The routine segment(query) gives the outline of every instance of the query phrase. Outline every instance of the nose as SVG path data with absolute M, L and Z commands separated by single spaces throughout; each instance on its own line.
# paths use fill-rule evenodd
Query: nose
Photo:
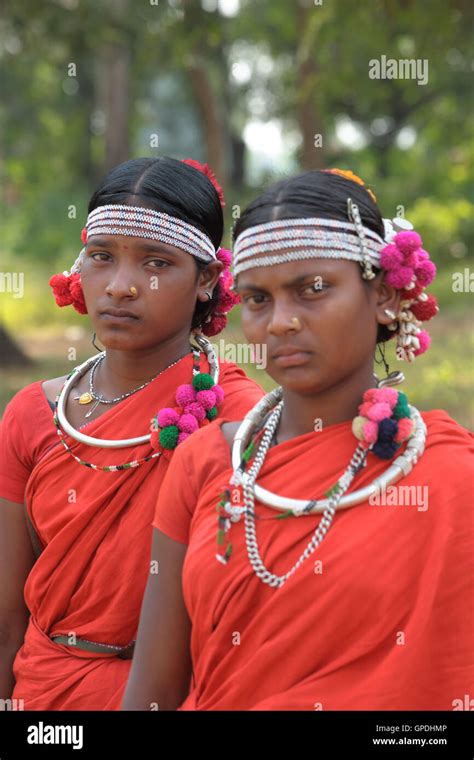
M 134 283 L 133 276 L 134 274 L 129 266 L 125 265 L 118 265 L 115 269 L 107 286 L 106 287 L 106 293 L 117 300 L 128 297 L 129 298 L 134 298 L 137 296 L 138 290 Z
M 299 332 L 302 328 L 301 321 L 297 315 L 294 304 L 290 303 L 285 299 L 275 299 L 274 306 L 270 321 L 267 328 L 268 333 L 276 336 L 285 334 L 289 332 Z

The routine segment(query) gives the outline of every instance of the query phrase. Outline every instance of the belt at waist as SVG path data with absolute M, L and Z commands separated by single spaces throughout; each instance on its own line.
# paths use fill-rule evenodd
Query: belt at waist
M 113 654 L 123 659 L 132 659 L 135 645 L 135 641 L 133 641 L 128 645 L 123 647 L 86 640 L 76 637 L 73 643 L 70 640 L 70 636 L 57 634 L 49 637 L 51 640 L 58 644 L 74 647 L 79 649 L 96 653 Z

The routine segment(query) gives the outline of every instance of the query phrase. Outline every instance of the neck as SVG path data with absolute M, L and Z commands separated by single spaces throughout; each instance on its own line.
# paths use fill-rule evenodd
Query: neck
M 372 367 L 363 368 L 361 372 L 344 379 L 330 388 L 313 395 L 305 396 L 287 389 L 283 391 L 283 398 L 284 404 L 278 427 L 277 434 L 279 443 L 307 433 L 323 429 L 328 426 L 351 420 L 358 415 L 358 408 L 361 403 L 364 392 L 370 388 L 376 387 L 376 383 L 373 373 Z
M 190 353 L 189 336 L 179 336 L 163 342 L 159 345 L 146 349 L 125 351 L 113 349 L 106 349 L 106 356 L 96 373 L 96 382 L 99 386 L 100 392 L 105 396 L 113 396 L 128 392 L 137 386 L 150 380 L 174 362 Z

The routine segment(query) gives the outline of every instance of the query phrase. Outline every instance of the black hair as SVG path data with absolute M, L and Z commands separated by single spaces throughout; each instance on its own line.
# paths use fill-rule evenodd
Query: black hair
M 208 177 L 197 169 L 179 160 L 168 157 L 147 158 L 143 157 L 127 161 L 113 168 L 103 179 L 91 198 L 88 207 L 88 214 L 99 206 L 110 204 L 136 205 L 164 212 L 180 219 L 194 226 L 208 236 L 217 250 L 221 244 L 224 224 L 221 203 L 216 189 Z M 190 329 L 201 326 L 217 305 L 219 298 L 219 283 L 214 287 L 212 300 L 205 302 L 197 302 Z M 207 263 L 193 257 L 196 264 L 197 275 L 207 267 Z
M 348 221 L 347 201 L 349 197 L 357 204 L 363 224 L 384 238 L 384 226 L 380 210 L 366 188 L 354 181 L 337 174 L 318 170 L 312 170 L 291 178 L 282 180 L 273 185 L 248 205 L 234 225 L 232 232 L 233 241 L 249 227 L 275 220 L 284 219 L 317 217 L 344 221 Z M 384 342 L 394 335 L 385 325 L 378 325 L 377 342 Z M 373 270 L 376 275 L 381 270 L 373 266 Z M 363 283 L 368 285 L 367 281 L 363 279 Z

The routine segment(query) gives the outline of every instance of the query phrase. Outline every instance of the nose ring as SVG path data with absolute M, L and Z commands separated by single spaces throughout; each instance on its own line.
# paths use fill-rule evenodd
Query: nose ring
M 137 294 L 137 290 L 135 286 L 131 286 L 129 289 L 129 291 L 131 295 L 135 295 Z

